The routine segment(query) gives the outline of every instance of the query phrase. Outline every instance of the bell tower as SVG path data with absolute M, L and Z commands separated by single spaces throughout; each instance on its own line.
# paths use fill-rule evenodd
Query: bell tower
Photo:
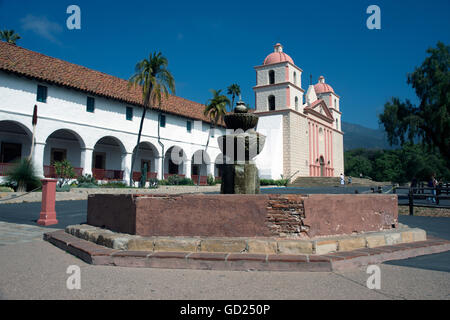
M 283 46 L 278 42 L 274 47 L 274 51 L 265 58 L 262 65 L 255 67 L 256 75 L 256 86 L 253 88 L 255 92 L 255 102 L 256 112 L 263 112 L 280 110 L 289 108 L 298 112 L 303 112 L 303 97 L 304 91 L 301 87 L 301 76 L 303 71 L 295 65 L 294 61 L 290 56 L 283 52 Z

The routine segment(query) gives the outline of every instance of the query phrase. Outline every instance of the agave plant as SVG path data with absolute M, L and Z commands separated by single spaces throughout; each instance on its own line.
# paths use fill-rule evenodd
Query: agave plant
M 28 159 L 24 158 L 25 159 L 20 160 L 16 165 L 12 167 L 8 173 L 7 178 L 7 182 L 17 187 L 17 192 L 25 192 L 30 189 L 38 187 L 41 183 L 35 172 L 32 162 Z

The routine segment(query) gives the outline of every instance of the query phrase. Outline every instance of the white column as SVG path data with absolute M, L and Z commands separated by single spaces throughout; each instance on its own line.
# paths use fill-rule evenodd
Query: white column
M 214 163 L 209 163 L 211 164 L 207 164 L 207 176 L 211 176 L 210 175 L 214 177 L 215 177 L 215 167 Z
M 163 166 L 163 157 L 155 157 L 155 171 L 157 174 L 157 179 L 159 180 L 163 180 L 164 169 Z
M 190 159 L 187 159 L 183 161 L 185 168 L 185 177 L 187 178 L 191 178 L 191 165 L 192 163 Z
M 92 148 L 82 148 L 81 151 L 81 161 L 80 163 L 83 169 L 83 175 L 92 175 L 92 167 L 93 155 L 94 149 Z
M 39 178 L 44 178 L 44 152 L 46 144 L 45 142 L 35 142 L 34 150 L 33 155 L 32 161 L 36 174 Z
M 124 152 L 126 153 L 122 153 L 122 161 L 121 170 L 125 171 L 124 172 L 123 179 L 125 182 L 125 183 L 129 183 L 130 178 L 131 174 L 132 153 Z

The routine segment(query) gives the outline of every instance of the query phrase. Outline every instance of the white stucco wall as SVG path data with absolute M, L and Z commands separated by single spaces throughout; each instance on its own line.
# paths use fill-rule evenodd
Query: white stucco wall
M 266 179 L 280 179 L 283 172 L 283 116 L 280 114 L 276 115 L 270 115 L 260 116 L 257 128 L 257 131 L 266 136 L 266 142 L 263 150 L 256 158 L 256 164 L 259 170 L 260 177 Z
M 93 149 L 97 142 L 103 137 L 111 136 L 117 139 L 125 149 L 121 151 L 130 154 L 137 142 L 137 135 L 142 111 L 141 107 L 133 106 L 133 121 L 126 120 L 126 104 L 113 100 L 95 96 L 95 112 L 91 113 L 86 111 L 87 94 L 83 92 L 39 82 L 0 71 L 0 132 L 1 130 L 1 121 L 8 120 L 20 123 L 27 127 L 31 133 L 31 121 L 34 105 L 38 105 L 38 113 L 39 119 L 36 131 L 36 142 L 42 144 L 43 148 L 42 164 L 48 164 L 50 160 L 50 146 L 45 146 L 47 139 L 53 132 L 63 129 L 75 133 L 79 140 L 79 148 Z M 209 133 L 209 124 L 203 126 L 201 121 L 197 121 L 176 115 L 166 114 L 166 127 L 161 129 L 161 141 L 164 145 L 164 151 L 175 145 L 181 147 L 189 159 L 195 151 L 205 148 Z M 151 143 L 158 155 L 162 155 L 162 148 L 158 142 L 158 112 L 148 111 L 144 125 L 141 141 Z M 210 139 L 208 154 L 211 159 L 215 159 L 220 152 L 216 137 L 224 133 L 225 129 L 216 127 L 215 137 Z M 47 103 L 36 102 L 37 84 L 45 85 L 48 89 Z M 123 166 L 123 159 L 116 158 L 107 160 L 107 167 L 115 168 Z M 74 165 L 80 160 L 67 148 L 69 161 L 74 161 Z M 192 121 L 192 132 L 188 133 L 186 127 L 186 120 Z M 28 150 L 27 144 L 23 144 L 23 148 Z M 23 156 L 28 156 L 27 152 L 22 152 Z M 8 140 L 14 143 L 14 138 Z M 82 168 L 83 163 L 79 163 Z

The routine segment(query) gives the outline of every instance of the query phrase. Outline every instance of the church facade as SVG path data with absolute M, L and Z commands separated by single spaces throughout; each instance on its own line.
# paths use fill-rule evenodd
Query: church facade
M 301 176 L 324 177 L 336 177 L 344 172 L 343 135 L 341 124 L 340 98 L 331 86 L 325 82 L 325 78 L 321 75 L 316 84 L 310 84 L 306 92 L 302 87 L 302 76 L 303 70 L 296 65 L 291 57 L 284 52 L 281 44 L 276 44 L 273 52 L 266 57 L 262 65 L 255 67 L 256 75 L 256 86 L 253 87 L 255 95 L 255 112 L 260 117 L 257 130 L 267 136 L 266 144 L 262 152 L 256 159 L 261 178 L 272 179 L 289 178 L 294 179 Z

